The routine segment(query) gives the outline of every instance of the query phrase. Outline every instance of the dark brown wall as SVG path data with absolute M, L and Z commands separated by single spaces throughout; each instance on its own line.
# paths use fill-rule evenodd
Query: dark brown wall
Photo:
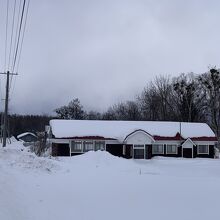
M 191 148 L 183 148 L 183 157 L 186 158 L 192 158 L 192 153 L 193 149 Z
M 58 152 L 58 148 L 57 144 L 53 143 L 52 146 L 52 156 L 57 156 Z
M 57 144 L 53 143 L 52 146 L 52 156 L 70 156 L 69 144 Z
M 106 147 L 106 151 L 108 151 L 110 153 L 115 156 L 124 157 L 123 152 L 123 145 L 121 144 L 114 144 L 110 145 L 112 144 L 107 144 Z
M 106 145 L 106 151 L 116 156 L 124 157 L 128 159 L 134 157 L 132 156 L 133 150 L 133 146 L 131 145 L 126 145 L 125 151 L 125 155 L 123 155 L 123 145 L 117 144 L 118 145 L 113 144 L 115 145 Z M 70 155 L 69 148 L 69 144 L 57 144 L 53 143 L 52 146 L 52 156 L 68 156 Z M 154 156 L 158 156 L 175 157 L 182 157 L 182 146 L 178 147 L 178 153 L 176 154 L 166 154 L 166 144 L 164 147 L 164 154 L 152 155 L 152 145 L 146 145 L 146 159 L 150 159 Z M 209 154 L 197 154 L 197 146 L 193 146 L 194 159 L 195 157 L 204 158 L 214 158 L 214 145 L 210 145 L 209 148 Z M 184 149 L 183 150 L 184 154 L 183 156 L 185 157 L 192 158 L 191 148 L 186 148 Z M 82 153 L 74 153 L 70 156 L 78 155 Z
M 197 156 L 197 146 L 193 146 L 193 158 L 196 158 Z
M 75 156 L 83 154 L 84 153 L 71 153 L 71 156 Z
M 125 148 L 125 153 L 124 157 L 128 159 L 132 158 L 133 156 L 133 146 L 131 145 L 126 145 Z
M 145 158 L 147 159 L 151 159 L 152 157 L 152 145 L 145 145 L 146 149 L 145 153 L 146 152 Z
M 182 157 L 182 146 L 179 146 L 178 149 L 178 157 Z
M 214 149 L 214 145 L 210 145 L 209 148 L 209 154 L 197 154 L 197 157 L 200 158 L 214 158 L 215 153 Z

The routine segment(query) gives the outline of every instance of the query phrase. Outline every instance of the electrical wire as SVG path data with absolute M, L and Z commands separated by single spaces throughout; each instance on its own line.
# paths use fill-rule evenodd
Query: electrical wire
M 22 37 L 20 49 L 18 59 L 16 70 L 17 73 L 18 71 L 18 70 L 20 62 L 22 50 L 24 38 L 26 27 L 28 14 L 29 8 L 30 0 L 28 0 L 27 5 L 26 13 L 25 18 L 24 24 Z
M 14 71 L 16 63 L 17 56 L 19 49 L 20 37 L 22 29 L 23 19 L 25 8 L 25 6 L 26 0 L 23 1 L 22 12 L 21 9 L 21 0 L 20 1 L 18 15 L 18 19 L 16 31 L 15 46 L 14 54 L 14 58 L 12 66 L 12 73 L 15 73 L 14 72 Z M 9 90 L 10 90 L 12 85 L 13 75 L 14 74 L 12 74 L 10 80 L 9 86 Z M 20 20 L 20 24 L 19 22 Z
M 18 72 L 19 64 L 20 64 L 21 56 L 23 45 L 24 38 L 25 34 L 26 27 L 28 15 L 29 10 L 30 0 L 28 0 L 27 3 L 26 12 L 25 17 L 23 30 L 22 35 L 21 41 L 19 54 L 18 56 L 18 60 L 16 68 L 16 72 Z M 16 76 L 15 74 L 15 79 L 13 85 L 11 94 L 11 98 L 13 96 L 16 82 L 17 77 Z M 11 80 L 10 88 L 11 88 L 12 82 Z M 11 79 L 12 81 L 12 78 Z
M 19 46 L 20 39 L 22 26 L 23 21 L 24 13 L 25 8 L 26 0 L 24 0 L 23 3 L 22 12 L 20 22 L 18 36 L 16 47 L 16 49 L 13 63 L 12 72 L 14 72 L 14 70 L 17 58 Z
M 16 5 L 16 1 L 18 0 L 14 0 L 13 14 L 12 25 L 11 35 L 10 44 L 9 54 L 8 67 L 8 71 L 10 67 L 11 54 L 12 46 L 14 31 L 14 23 L 15 17 Z
M 16 28 L 16 32 L 14 40 L 14 44 L 13 49 L 14 47 L 13 52 L 14 50 L 13 54 L 15 54 L 17 41 L 18 36 L 19 24 L 21 12 L 22 0 L 20 0 L 19 3 L 19 5 L 17 15 L 17 21 Z M 9 89 L 11 89 L 13 75 L 13 73 L 10 77 Z M 11 60 L 11 64 L 10 68 L 12 71 L 13 65 L 13 60 Z M 14 58 L 14 55 L 13 56 Z
M 22 0 L 20 0 L 19 5 L 17 16 L 17 19 L 16 32 L 14 43 L 14 47 L 13 52 L 14 50 L 13 54 L 15 54 L 16 49 L 16 45 L 17 41 L 16 40 L 18 37 L 19 24 L 21 11 Z M 13 60 L 12 59 L 11 68 L 12 69 L 13 64 Z
M 9 0 L 7 0 L 7 4 L 6 8 L 7 6 L 6 13 L 6 23 L 5 32 L 6 30 L 5 37 L 5 53 L 4 68 L 4 69 L 6 73 L 6 69 L 7 55 L 7 48 L 8 34 L 8 16 L 9 12 L 8 14 L 9 10 Z

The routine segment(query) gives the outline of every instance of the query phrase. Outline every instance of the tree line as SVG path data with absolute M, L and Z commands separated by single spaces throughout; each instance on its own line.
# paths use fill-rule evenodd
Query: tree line
M 210 68 L 208 72 L 201 74 L 196 74 L 192 73 L 186 74 L 183 73 L 176 77 L 164 76 L 157 76 L 153 81 L 149 82 L 143 90 L 137 97 L 136 99 L 118 103 L 111 106 L 103 113 L 96 111 L 85 111 L 78 98 L 74 99 L 67 105 L 55 109 L 57 117 L 62 119 L 97 120 L 140 120 L 163 121 L 199 122 L 205 122 L 210 125 L 218 137 L 220 136 L 220 73 L 218 69 L 214 68 Z
M 60 107 L 54 110 L 56 114 L 55 117 L 44 115 L 20 115 L 14 114 L 9 117 L 10 134 L 15 136 L 26 131 L 34 132 L 34 133 L 45 130 L 45 125 L 48 125 L 50 120 L 54 118 L 64 119 L 95 120 L 140 120 L 163 121 L 199 122 L 205 122 L 209 124 L 217 135 L 220 136 L 220 75 L 219 70 L 215 68 L 211 68 L 208 72 L 201 74 L 196 74 L 192 73 L 186 74 L 182 73 L 176 77 L 164 76 L 157 76 L 153 81 L 149 82 L 140 94 L 135 99 L 117 103 L 109 107 L 105 112 L 91 111 L 86 111 L 78 98 L 73 99 L 69 104 Z
M 53 118 L 52 116 L 42 115 L 20 115 L 14 114 L 9 116 L 9 128 L 8 135 L 11 136 L 13 136 L 12 135 L 16 137 L 18 135 L 25 132 L 31 132 L 35 133 L 45 131 L 45 125 L 49 125 L 49 121 Z

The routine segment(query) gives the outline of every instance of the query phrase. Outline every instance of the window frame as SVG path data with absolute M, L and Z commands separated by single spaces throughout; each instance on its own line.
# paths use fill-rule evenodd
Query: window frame
M 166 144 L 166 154 L 176 154 L 174 155 L 178 154 L 178 145 L 176 144 Z M 175 146 L 176 151 L 174 152 L 168 152 L 168 147 L 169 145 L 174 146 Z
M 134 144 L 133 147 L 133 159 L 145 159 L 146 149 L 145 145 L 143 144 L 137 144 L 139 145 Z M 135 150 L 143 150 L 144 151 L 143 158 L 135 158 Z
M 94 143 L 94 151 L 98 151 L 99 150 L 104 151 L 106 147 L 105 148 L 106 144 L 105 146 L 105 141 L 99 141 L 95 140 Z M 100 146 L 100 144 L 103 144 L 103 149 L 99 148 L 101 149 L 97 149 L 96 146 L 97 142 Z
M 83 152 L 83 142 L 79 140 L 72 140 L 71 143 L 71 153 L 79 153 Z M 76 150 L 75 147 L 75 143 L 80 143 L 81 145 L 81 149 L 80 150 Z M 74 144 L 74 150 L 72 147 Z
M 86 140 L 88 141 L 83 141 L 83 152 L 94 151 L 94 141 L 92 141 Z M 86 144 L 90 144 L 91 145 L 92 143 L 92 148 L 86 149 Z
M 152 154 L 155 155 L 163 155 L 164 153 L 164 144 L 158 144 L 160 143 L 156 144 L 152 144 Z M 154 146 L 162 146 L 162 152 L 156 152 L 158 153 L 153 152 Z
M 197 154 L 202 155 L 200 154 L 205 154 L 205 155 L 209 154 L 209 144 L 198 144 L 197 147 Z M 206 146 L 207 148 L 207 152 L 203 153 L 199 152 L 199 146 Z

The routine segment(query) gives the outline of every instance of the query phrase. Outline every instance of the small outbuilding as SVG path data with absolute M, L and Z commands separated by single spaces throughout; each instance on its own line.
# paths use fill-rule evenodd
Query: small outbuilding
M 71 156 L 80 154 L 92 150 L 105 150 L 116 156 L 138 159 L 149 159 L 155 156 L 178 157 L 193 158 L 197 157 L 210 158 L 214 158 L 215 154 L 215 144 L 217 143 L 217 139 L 214 133 L 206 123 L 198 123 L 154 121 L 112 121 L 90 120 L 51 120 L 49 130 L 49 139 L 52 149 L 52 156 Z
M 18 140 L 21 141 L 26 142 L 24 143 L 29 143 L 36 142 L 37 141 L 37 137 L 34 133 L 28 132 L 24 132 L 26 133 L 19 134 L 17 137 Z

